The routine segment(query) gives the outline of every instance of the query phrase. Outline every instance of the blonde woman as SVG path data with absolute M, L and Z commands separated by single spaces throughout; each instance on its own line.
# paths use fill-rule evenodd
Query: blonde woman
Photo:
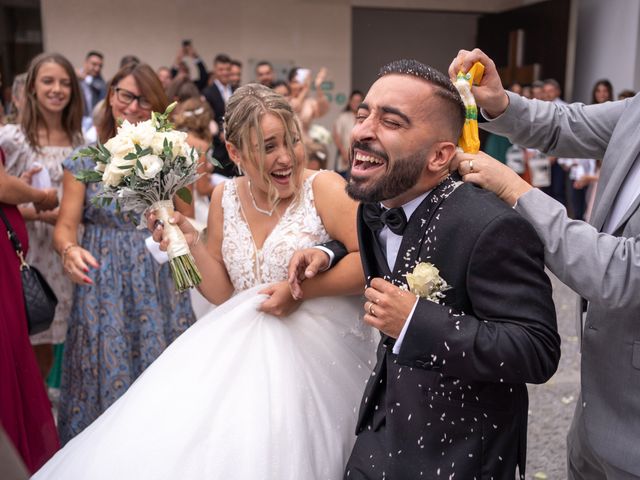
M 247 174 L 219 185 L 213 193 L 208 225 L 209 234 L 205 244 L 184 217 L 176 213 L 174 220 L 184 233 L 204 278 L 199 291 L 219 308 L 196 323 L 160 356 L 123 398 L 63 450 L 33 478 L 170 479 L 313 480 L 340 479 L 353 442 L 356 415 L 364 382 L 369 375 L 374 348 L 372 334 L 359 319 L 360 298 L 346 296 L 361 293 L 364 285 L 355 232 L 356 204 L 346 196 L 343 180 L 336 173 L 305 170 L 300 128 L 288 101 L 265 86 L 254 84 L 239 88 L 230 99 L 225 118 L 225 134 L 231 159 Z M 287 282 L 287 265 L 294 251 L 331 238 L 344 242 L 350 253 L 333 269 L 304 282 L 304 301 L 292 299 Z M 154 238 L 167 248 L 163 225 L 154 228 Z M 151 214 L 148 226 L 153 227 L 156 218 Z

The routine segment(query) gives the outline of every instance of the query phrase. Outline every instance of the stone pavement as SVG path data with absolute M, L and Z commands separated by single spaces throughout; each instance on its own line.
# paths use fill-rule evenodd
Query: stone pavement
M 545 480 L 563 480 L 567 478 L 566 469 L 566 437 L 579 393 L 580 359 L 575 317 L 575 293 L 548 272 L 553 284 L 553 293 L 557 314 L 558 328 L 562 343 L 561 359 L 557 373 L 544 385 L 528 385 L 530 401 L 529 408 L 529 417 L 526 479 Z

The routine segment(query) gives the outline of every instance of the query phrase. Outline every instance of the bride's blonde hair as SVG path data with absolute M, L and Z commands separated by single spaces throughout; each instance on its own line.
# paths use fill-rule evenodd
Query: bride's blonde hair
M 268 187 L 268 197 L 272 206 L 278 202 L 278 195 L 270 176 L 264 169 L 266 147 L 260 123 L 265 114 L 270 114 L 280 119 L 284 127 L 286 148 L 292 159 L 292 177 L 296 196 L 300 192 L 303 167 L 305 163 L 303 158 L 297 158 L 294 151 L 295 144 L 301 140 L 302 136 L 300 125 L 288 101 L 268 87 L 253 83 L 241 87 L 229 98 L 224 119 L 224 127 L 225 139 L 236 147 L 242 154 L 244 159 L 250 162 L 259 172 Z M 257 147 L 252 144 L 252 135 L 255 131 Z

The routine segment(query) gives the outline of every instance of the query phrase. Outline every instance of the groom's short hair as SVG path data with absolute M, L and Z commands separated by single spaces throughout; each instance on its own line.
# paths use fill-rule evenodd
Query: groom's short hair
M 456 140 L 460 136 L 465 119 L 466 109 L 459 93 L 448 77 L 438 70 L 430 66 L 413 59 L 399 59 L 391 62 L 383 66 L 378 73 L 378 78 L 391 74 L 410 75 L 426 81 L 434 87 L 434 96 L 442 101 L 438 103 L 443 107 L 442 116 L 436 121 L 448 121 Z

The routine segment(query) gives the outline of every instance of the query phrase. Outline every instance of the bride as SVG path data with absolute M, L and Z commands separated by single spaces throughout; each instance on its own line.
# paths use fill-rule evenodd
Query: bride
M 224 126 L 230 156 L 246 175 L 219 185 L 213 193 L 208 223 L 209 236 L 204 244 L 186 219 L 176 212 L 173 220 L 182 229 L 204 279 L 199 289 L 210 302 L 221 305 L 181 335 L 103 415 L 61 450 L 32 478 L 37 479 L 228 479 L 313 480 L 342 479 L 343 468 L 355 439 L 354 429 L 360 397 L 370 371 L 375 349 L 374 334 L 360 322 L 360 300 L 352 295 L 363 292 L 364 281 L 359 259 L 355 226 L 356 204 L 346 196 L 343 180 L 336 173 L 306 171 L 299 126 L 286 99 L 259 85 L 248 85 L 237 90 L 228 103 Z M 288 261 L 295 251 L 332 239 L 343 242 L 351 253 L 333 269 L 303 283 L 304 301 L 293 299 L 286 281 Z M 148 220 L 162 249 L 169 245 L 162 226 L 151 214 Z

